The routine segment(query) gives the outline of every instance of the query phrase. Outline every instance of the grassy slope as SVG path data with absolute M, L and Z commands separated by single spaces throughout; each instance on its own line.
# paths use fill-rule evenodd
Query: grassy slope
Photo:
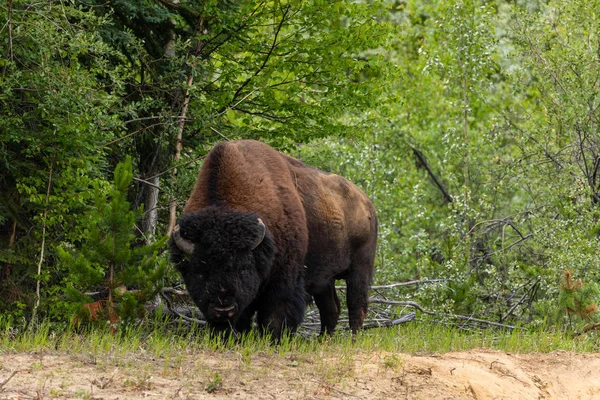
M 354 344 L 347 332 L 341 332 L 327 340 L 298 336 L 285 338 L 279 346 L 273 346 L 268 339 L 252 333 L 240 341 L 231 340 L 227 343 L 209 336 L 204 329 L 195 329 L 187 325 L 154 321 L 146 324 L 124 328 L 116 334 L 111 334 L 107 329 L 97 328 L 78 333 L 70 329 L 52 328 L 50 324 L 44 323 L 35 331 L 22 331 L 0 321 L 0 354 L 51 350 L 68 353 L 84 353 L 97 355 L 122 354 L 140 351 L 162 357 L 199 353 L 206 351 L 223 351 L 237 353 L 243 357 L 259 353 L 271 355 L 288 355 L 292 353 L 346 354 L 356 351 L 370 352 L 375 351 L 406 353 L 439 353 L 477 348 L 487 348 L 522 353 L 562 350 L 577 352 L 594 352 L 600 349 L 600 341 L 594 332 L 577 337 L 561 331 L 525 330 L 502 331 L 498 330 L 466 331 L 437 324 L 416 322 L 398 327 L 372 329 L 361 332 Z

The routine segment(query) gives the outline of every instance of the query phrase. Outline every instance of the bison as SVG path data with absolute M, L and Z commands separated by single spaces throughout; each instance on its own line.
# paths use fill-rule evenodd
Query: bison
M 293 332 L 303 321 L 307 300 L 313 298 L 321 316 L 321 334 L 331 334 L 336 327 L 341 307 L 334 285 L 336 279 L 346 280 L 350 328 L 354 335 L 362 326 L 368 307 L 367 292 L 373 276 L 378 224 L 376 213 L 372 202 L 359 188 L 340 176 L 320 171 L 281 153 L 261 142 L 249 140 L 219 143 L 208 153 L 191 194 L 170 240 L 171 256 L 181 274 L 190 295 L 205 317 L 209 325 L 217 331 L 244 332 L 251 328 L 254 314 L 259 326 L 277 338 L 287 329 Z

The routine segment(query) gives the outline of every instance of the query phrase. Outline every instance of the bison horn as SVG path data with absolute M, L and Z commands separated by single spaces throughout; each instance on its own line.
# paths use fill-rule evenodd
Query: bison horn
M 173 230 L 173 232 L 172 236 L 175 243 L 180 250 L 189 255 L 191 255 L 194 251 L 194 247 L 195 247 L 194 243 L 191 242 L 183 238 L 180 233 L 180 226 L 176 225 Z
M 257 239 L 255 243 L 252 248 L 253 251 L 263 240 L 266 232 L 266 228 L 263 222 L 260 218 L 258 218 L 258 222 L 260 230 L 259 235 L 258 233 Z

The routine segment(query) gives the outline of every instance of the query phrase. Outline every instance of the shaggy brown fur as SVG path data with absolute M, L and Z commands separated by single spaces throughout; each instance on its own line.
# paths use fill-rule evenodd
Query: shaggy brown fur
M 206 248 L 217 245 L 194 235 L 193 231 L 207 225 L 207 210 L 218 208 L 225 214 L 243 214 L 237 220 L 245 220 L 247 215 L 260 217 L 267 229 L 266 243 L 271 239 L 275 249 L 272 259 L 268 260 L 268 242 L 242 257 L 237 270 L 255 269 L 259 271 L 255 278 L 239 279 L 230 276 L 235 269 L 221 268 L 219 263 L 209 263 L 212 275 L 218 275 L 221 281 L 225 280 L 233 298 L 240 292 L 253 293 L 253 300 L 248 304 L 239 298 L 240 314 L 229 321 L 238 331 L 249 328 L 252 315 L 258 311 L 258 324 L 279 336 L 284 326 L 293 330 L 302 322 L 306 292 L 313 297 L 320 311 L 322 333 L 332 333 L 339 317 L 340 305 L 334 286 L 336 278 L 347 281 L 347 299 L 351 329 L 354 334 L 362 325 L 367 309 L 367 291 L 373 274 L 377 232 L 377 217 L 371 201 L 360 189 L 342 177 L 312 168 L 297 160 L 282 154 L 265 144 L 257 141 L 235 141 L 217 144 L 207 156 L 180 221 L 182 235 Z M 200 279 L 206 280 L 206 273 L 194 273 L 207 266 L 193 257 L 182 272 L 187 285 L 200 288 L 190 292 L 197 304 L 204 302 L 204 313 L 210 313 L 205 286 L 197 286 Z M 181 261 L 176 246 L 172 246 L 175 261 Z M 215 238 L 229 235 L 225 230 Z M 210 220 L 214 220 L 215 212 L 210 211 Z

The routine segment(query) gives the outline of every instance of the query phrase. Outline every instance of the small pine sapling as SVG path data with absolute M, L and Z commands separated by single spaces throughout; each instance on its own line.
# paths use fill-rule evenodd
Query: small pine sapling
M 582 280 L 573 278 L 573 272 L 568 268 L 564 272 L 560 288 L 560 292 L 558 300 L 561 310 L 566 311 L 571 322 L 571 315 L 577 316 L 587 321 L 591 321 L 598 308 L 596 303 L 599 293 L 597 286 L 593 285 L 584 284 Z
M 69 272 L 65 291 L 76 313 L 74 322 L 78 323 L 83 320 L 108 320 L 111 331 L 116 330 L 116 324 L 120 321 L 142 316 L 144 303 L 154 297 L 160 289 L 161 283 L 166 270 L 166 259 L 159 256 L 159 250 L 165 245 L 166 237 L 147 245 L 136 245 L 135 224 L 141 215 L 143 209 L 132 210 L 127 199 L 127 191 L 133 177 L 131 158 L 129 157 L 123 162 L 118 164 L 114 173 L 114 182 L 107 192 L 96 186 L 94 205 L 88 213 L 88 227 L 86 236 L 78 247 L 71 245 L 68 250 L 64 245 L 59 250 L 59 256 Z M 100 293 L 99 299 L 90 297 L 89 292 Z

